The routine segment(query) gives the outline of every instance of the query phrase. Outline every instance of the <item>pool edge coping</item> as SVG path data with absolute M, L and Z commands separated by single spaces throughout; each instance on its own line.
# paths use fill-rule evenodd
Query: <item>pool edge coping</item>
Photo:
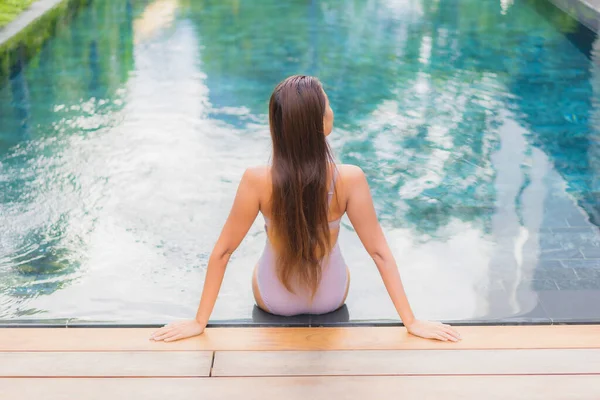
M 241 320 L 224 320 L 209 323 L 207 328 L 266 328 L 283 327 L 287 328 L 310 327 L 337 327 L 341 328 L 356 327 L 404 327 L 402 322 L 369 320 L 339 323 L 335 322 L 327 323 L 288 323 L 284 321 L 267 323 L 253 322 L 245 322 Z M 119 323 L 109 322 L 105 323 L 99 322 L 90 323 L 84 322 L 46 323 L 21 321 L 15 323 L 0 321 L 0 329 L 39 328 L 67 328 L 82 329 L 86 328 L 119 329 L 159 328 L 165 325 L 162 323 Z M 573 319 L 541 319 L 521 320 L 508 318 L 501 320 L 442 320 L 441 322 L 456 326 L 541 326 L 564 325 L 600 325 L 600 318 L 583 320 Z
M 587 0 L 546 0 L 548 1 L 561 11 L 570 16 L 589 29 L 596 33 L 600 34 L 600 4 L 597 5 Z
M 36 0 L 27 8 L 20 13 L 17 17 L 2 28 L 0 28 L 0 50 L 14 38 L 35 22 L 41 19 L 44 15 L 64 2 L 68 2 L 72 0 Z

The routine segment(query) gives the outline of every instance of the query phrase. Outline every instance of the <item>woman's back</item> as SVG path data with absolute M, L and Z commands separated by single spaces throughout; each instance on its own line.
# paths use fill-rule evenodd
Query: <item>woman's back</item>
M 278 268 L 286 268 L 278 262 L 277 251 L 273 243 L 280 239 L 270 230 L 271 194 L 268 189 L 261 191 L 266 194 L 261 200 L 260 210 L 265 219 L 265 229 L 267 233 L 265 248 L 256 268 L 253 286 L 255 296 L 260 307 L 269 312 L 281 315 L 292 315 L 308 313 L 315 314 L 320 314 L 333 311 L 343 305 L 348 292 L 349 282 L 349 273 L 337 242 L 340 221 L 345 211 L 340 202 L 340 196 L 342 184 L 339 175 L 338 168 L 332 164 L 328 175 L 330 183 L 327 197 L 330 244 L 327 254 L 319 260 L 321 270 L 318 285 L 314 290 L 294 277 L 287 288 L 281 281 Z M 271 186 L 270 168 L 263 167 L 255 169 L 257 176 L 257 190 L 266 189 Z
M 329 197 L 328 218 L 329 223 L 338 221 L 342 218 L 345 212 L 345 197 L 346 191 L 344 191 L 342 174 L 348 175 L 348 169 L 357 168 L 349 165 L 331 165 L 330 171 L 327 173 L 328 181 L 331 182 L 328 192 Z M 272 187 L 271 166 L 260 166 L 247 169 L 253 175 L 253 183 L 260 194 L 259 199 L 259 210 L 267 222 L 272 219 Z M 336 238 L 339 230 L 337 229 L 331 231 L 332 238 Z

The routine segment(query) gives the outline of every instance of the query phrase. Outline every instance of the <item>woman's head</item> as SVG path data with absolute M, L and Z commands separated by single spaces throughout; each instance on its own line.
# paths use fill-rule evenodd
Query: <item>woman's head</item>
M 269 107 L 269 119 L 273 150 L 272 180 L 273 184 L 272 205 L 272 239 L 277 252 L 279 278 L 288 289 L 293 291 L 292 278 L 314 292 L 319 284 L 321 274 L 320 261 L 330 251 L 330 241 L 328 219 L 328 210 L 329 166 L 333 164 L 333 158 L 325 137 L 332 131 L 333 115 L 328 99 L 317 78 L 297 75 L 288 78 L 277 85 L 271 97 Z
M 328 136 L 332 131 L 334 116 L 327 97 L 319 80 L 313 76 L 294 75 L 279 83 L 276 87 L 271 96 L 269 107 L 269 118 L 273 143 L 275 150 L 286 150 L 279 148 L 287 145 L 291 148 L 295 144 L 312 139 L 312 136 L 321 135 Z

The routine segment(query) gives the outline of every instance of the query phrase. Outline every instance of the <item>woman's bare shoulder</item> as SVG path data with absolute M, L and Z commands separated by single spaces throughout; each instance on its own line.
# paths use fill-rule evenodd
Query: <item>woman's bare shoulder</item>
M 340 175 L 344 182 L 351 183 L 360 180 L 364 179 L 365 175 L 362 169 L 356 165 L 348 164 L 338 164 L 337 169 Z
M 253 185 L 258 186 L 262 186 L 270 182 L 270 166 L 254 166 L 246 169 L 244 173 L 244 179 L 246 179 Z

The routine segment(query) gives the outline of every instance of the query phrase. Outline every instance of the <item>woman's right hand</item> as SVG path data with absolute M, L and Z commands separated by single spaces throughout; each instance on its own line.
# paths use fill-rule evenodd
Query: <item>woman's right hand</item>
M 194 319 L 195 320 L 189 320 L 174 322 L 164 326 L 156 331 L 151 335 L 150 340 L 157 341 L 171 342 L 199 335 L 204 332 L 205 326 Z
M 425 321 L 416 320 L 408 325 L 405 326 L 410 334 L 427 339 L 434 339 L 444 341 L 458 342 L 462 339 L 460 334 L 453 328 L 449 325 L 443 324 L 439 322 Z

